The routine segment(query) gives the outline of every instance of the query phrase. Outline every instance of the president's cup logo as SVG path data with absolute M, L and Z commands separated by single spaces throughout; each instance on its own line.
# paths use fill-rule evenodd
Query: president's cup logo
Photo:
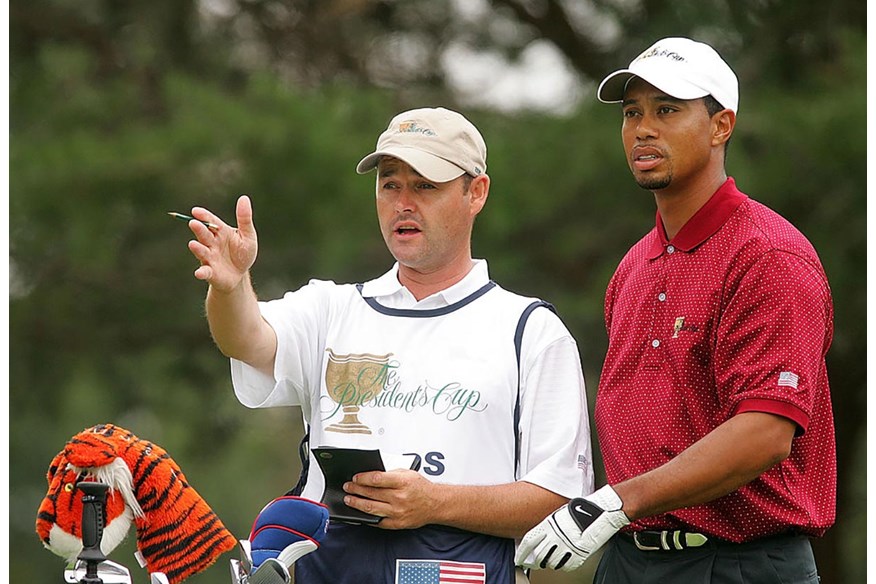
M 392 354 L 381 355 L 361 354 L 336 355 L 331 349 L 327 349 L 329 356 L 325 377 L 327 391 L 329 396 L 343 411 L 342 421 L 327 426 L 326 431 L 343 433 L 364 434 L 372 434 L 371 429 L 357 418 L 361 405 L 374 399 L 384 388 L 387 377 L 389 358 Z

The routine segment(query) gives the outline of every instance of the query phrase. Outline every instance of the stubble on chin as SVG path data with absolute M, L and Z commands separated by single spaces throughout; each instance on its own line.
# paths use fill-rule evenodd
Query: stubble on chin
M 661 177 L 651 176 L 635 176 L 635 179 L 638 185 L 643 189 L 651 191 L 661 190 L 667 188 L 671 183 L 672 179 L 671 175 L 666 175 Z
M 669 162 L 668 157 L 665 158 L 661 170 L 654 169 L 649 171 L 636 171 L 631 162 L 630 167 L 634 179 L 639 187 L 645 190 L 656 191 L 664 189 L 670 186 L 672 182 L 673 176 L 672 166 Z

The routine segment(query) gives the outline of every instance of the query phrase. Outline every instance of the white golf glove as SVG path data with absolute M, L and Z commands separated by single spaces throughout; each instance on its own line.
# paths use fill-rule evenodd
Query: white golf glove
M 569 571 L 579 568 L 589 556 L 601 547 L 619 530 L 631 522 L 622 510 L 623 503 L 611 486 L 607 485 L 584 498 L 576 498 L 554 512 L 529 531 L 519 545 L 515 558 L 515 563 L 525 568 L 548 568 Z

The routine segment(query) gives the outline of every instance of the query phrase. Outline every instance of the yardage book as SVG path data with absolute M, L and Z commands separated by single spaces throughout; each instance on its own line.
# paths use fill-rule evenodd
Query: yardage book
M 383 518 L 348 507 L 343 501 L 345 494 L 343 484 L 351 480 L 355 474 L 368 471 L 404 468 L 419 470 L 420 460 L 419 455 L 391 455 L 383 454 L 377 449 L 367 450 L 347 448 L 321 447 L 311 449 L 325 478 L 325 489 L 321 502 L 328 507 L 330 519 L 353 524 L 376 524 Z

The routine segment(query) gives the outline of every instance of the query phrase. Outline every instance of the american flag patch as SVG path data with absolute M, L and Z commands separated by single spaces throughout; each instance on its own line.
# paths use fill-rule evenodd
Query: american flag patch
M 479 563 L 460 562 L 436 560 L 397 560 L 396 584 L 484 584 L 486 580 L 485 564 Z
M 583 455 L 579 454 L 577 457 L 577 468 L 581 469 L 582 470 L 586 470 L 587 466 L 587 458 Z
M 791 387 L 796 389 L 798 386 L 799 377 L 795 374 L 788 371 L 784 371 L 780 373 L 778 381 L 778 386 L 784 386 Z

